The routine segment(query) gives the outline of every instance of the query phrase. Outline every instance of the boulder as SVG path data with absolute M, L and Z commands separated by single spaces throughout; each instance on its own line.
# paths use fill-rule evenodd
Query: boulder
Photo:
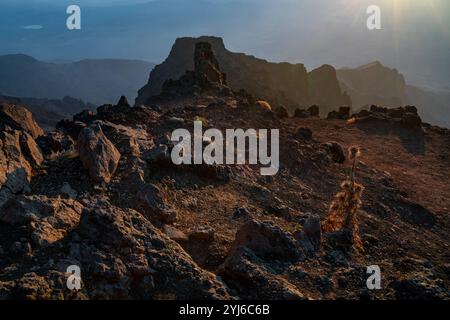
M 104 134 L 99 124 L 93 125 L 83 129 L 80 133 L 77 143 L 78 150 L 80 157 L 80 159 L 84 166 L 88 171 L 91 178 L 95 181 L 101 183 L 109 183 L 118 166 L 119 161 L 121 156 L 118 150 Z
M 78 224 L 82 209 L 82 205 L 77 202 L 72 200 L 54 199 L 43 196 L 17 196 L 6 202 L 0 209 L 0 221 L 13 226 L 25 226 L 29 232 L 34 245 L 39 247 L 49 245 L 61 239 Z
M 275 113 L 278 117 L 282 119 L 282 118 L 286 118 L 289 117 L 289 114 L 287 110 L 284 106 L 280 105 L 282 106 L 279 106 L 279 107 L 275 109 Z
M 146 130 L 140 127 L 133 128 L 119 124 L 112 123 L 107 121 L 95 121 L 94 124 L 100 125 L 103 133 L 104 133 L 108 140 L 110 140 L 122 155 L 128 155 L 139 156 L 141 153 L 151 149 L 154 144 L 152 139 L 149 135 Z
M 301 127 L 297 130 L 296 135 L 296 137 L 301 140 L 311 140 L 312 138 L 312 133 L 311 129 L 303 127 Z
M 21 193 L 29 189 L 29 184 L 31 177 L 31 173 L 32 169 L 30 164 L 23 155 L 20 143 L 20 137 L 23 131 L 14 130 L 12 131 L 6 131 L 0 132 L 0 207 L 14 195 Z
M 34 119 L 32 113 L 24 107 L 11 104 L 0 104 L 0 124 L 4 124 L 9 126 L 14 129 L 24 131 L 30 134 L 34 140 L 35 139 L 44 134 L 44 131 L 42 130 Z
M 215 231 L 213 228 L 206 226 L 200 226 L 198 227 L 194 227 L 194 228 L 190 230 L 189 235 L 188 235 L 190 240 L 198 240 L 208 242 L 214 241 Z
M 177 213 L 175 209 L 171 205 L 167 204 L 160 190 L 157 186 L 152 184 L 142 185 L 137 195 L 137 207 L 142 207 L 144 211 L 149 218 L 153 218 L 165 224 L 169 224 L 174 223 L 177 219 Z
M 340 119 L 340 116 L 338 111 L 334 110 L 330 112 L 329 112 L 327 116 L 327 119 Z
M 319 111 L 320 113 L 319 106 L 317 105 L 313 105 L 311 106 L 310 106 L 307 110 L 311 116 L 319 116 Z
M 341 106 L 338 111 L 332 111 L 328 113 L 327 119 L 334 119 L 345 120 L 349 118 L 350 114 L 350 107 L 346 106 Z
M 297 246 L 295 241 L 290 234 L 283 231 L 271 222 L 267 221 L 262 222 L 255 220 L 250 220 L 243 225 L 238 231 L 232 246 L 233 248 L 246 247 L 254 251 L 257 256 L 264 259 L 274 259 L 282 261 L 297 261 L 302 259 L 302 255 Z
M 324 145 L 326 149 L 329 153 L 333 161 L 339 163 L 344 163 L 346 158 L 342 147 L 339 143 L 335 142 L 328 142 L 324 144 Z
M 31 135 L 26 132 L 23 132 L 20 137 L 20 142 L 22 151 L 25 156 L 29 161 L 29 162 L 35 166 L 39 166 L 43 163 L 44 158 L 40 149 L 36 142 L 32 137 Z
M 306 255 L 310 256 L 314 255 L 314 253 L 320 249 L 322 237 L 321 232 L 321 225 L 319 217 L 313 217 L 306 220 L 301 231 L 296 234 L 295 233 L 295 237 L 299 242 L 303 250 Z
M 310 112 L 303 109 L 296 109 L 294 113 L 294 117 L 301 118 L 307 118 L 311 116 Z
M 169 225 L 165 225 L 163 229 L 164 233 L 171 239 L 177 242 L 182 243 L 186 242 L 189 240 L 187 235 L 185 233 L 174 227 Z
M 348 106 L 341 106 L 340 108 L 339 106 L 339 111 L 338 111 L 341 118 L 342 119 L 348 119 L 350 115 L 350 110 L 352 109 Z
M 304 296 L 295 286 L 291 284 L 282 277 L 278 275 L 273 274 L 265 267 L 266 263 L 262 260 L 250 249 L 246 247 L 239 247 L 229 255 L 223 264 L 219 267 L 218 274 L 222 277 L 229 283 L 239 290 L 239 295 L 245 299 L 256 300 L 254 299 L 267 300 L 305 300 Z

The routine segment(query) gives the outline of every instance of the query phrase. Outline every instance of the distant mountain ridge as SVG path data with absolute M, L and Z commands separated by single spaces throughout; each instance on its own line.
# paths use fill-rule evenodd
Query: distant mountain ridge
M 49 131 L 54 129 L 57 122 L 65 118 L 71 119 L 73 115 L 85 110 L 94 110 L 95 106 L 92 104 L 83 102 L 81 99 L 77 99 L 67 96 L 61 99 L 30 98 L 21 98 L 6 96 L 0 94 L 0 103 L 11 103 L 15 105 L 25 105 L 29 111 L 31 111 L 38 124 L 44 129 Z
M 52 99 L 61 99 L 67 96 L 75 97 L 94 104 L 113 103 L 122 95 L 134 100 L 138 88 L 147 80 L 148 74 L 155 64 L 149 62 L 137 60 L 103 59 L 92 59 L 69 63 L 53 63 L 40 61 L 30 56 L 22 54 L 0 55 L 0 91 L 4 95 L 18 97 L 28 97 Z
M 342 89 L 350 95 L 355 110 L 374 104 L 389 107 L 396 107 L 402 105 L 415 105 L 418 109 L 421 116 L 427 122 L 441 126 L 450 127 L 450 91 L 433 91 L 429 89 L 413 86 L 408 84 L 404 76 L 396 69 L 389 68 L 377 61 L 352 69 L 348 68 L 337 70 L 337 75 Z
M 352 104 L 349 97 L 340 89 L 335 70 L 332 66 L 325 65 L 308 73 L 303 64 L 279 63 L 270 62 L 242 53 L 235 53 L 226 49 L 222 38 L 216 37 L 203 36 L 198 38 L 184 37 L 176 40 L 167 59 L 162 63 L 154 68 L 150 74 L 149 81 L 139 92 L 136 104 L 144 104 L 153 96 L 160 94 L 163 83 L 169 79 L 177 79 L 187 70 L 194 70 L 193 59 L 194 47 L 197 42 L 207 42 L 211 44 L 220 65 L 221 70 L 227 75 L 227 81 L 230 87 L 234 90 L 244 89 L 258 98 L 264 99 L 275 105 L 284 105 L 290 112 L 294 112 L 296 108 L 313 104 L 320 104 L 323 111 L 334 109 L 336 106 Z

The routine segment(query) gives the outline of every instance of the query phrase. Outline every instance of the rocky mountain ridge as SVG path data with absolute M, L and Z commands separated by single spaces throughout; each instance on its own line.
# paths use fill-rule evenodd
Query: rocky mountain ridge
M 167 59 L 161 64 L 155 67 L 150 75 L 148 83 L 140 90 L 135 104 L 146 104 L 150 98 L 161 93 L 163 83 L 170 79 L 178 79 L 185 71 L 194 69 L 193 61 L 194 47 L 197 42 L 207 42 L 211 44 L 221 68 L 227 75 L 227 81 L 231 89 L 238 91 L 243 89 L 256 97 L 266 100 L 275 105 L 284 105 L 287 110 L 292 113 L 299 107 L 319 103 L 324 111 L 330 111 L 334 108 L 341 105 L 351 105 L 351 101 L 347 95 L 340 90 L 336 76 L 336 70 L 327 64 L 308 73 L 303 64 L 273 63 L 241 53 L 235 53 L 226 49 L 222 38 L 205 36 L 197 38 L 180 38 L 176 40 Z
M 373 62 L 354 69 L 348 68 L 337 70 L 337 74 L 342 90 L 348 93 L 351 98 L 354 110 L 366 109 L 373 104 L 389 107 L 396 107 L 400 105 L 415 105 L 425 121 L 433 124 L 448 127 L 450 126 L 450 92 L 440 91 L 435 91 L 428 89 L 420 88 L 407 83 L 404 77 L 398 70 L 385 67 L 378 61 Z

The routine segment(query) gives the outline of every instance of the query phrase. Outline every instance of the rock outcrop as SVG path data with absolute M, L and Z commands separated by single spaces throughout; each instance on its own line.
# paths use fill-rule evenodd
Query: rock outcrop
M 222 39 L 215 37 L 200 37 L 198 38 L 181 38 L 177 39 L 167 59 L 161 64 L 156 66 L 150 75 L 148 84 L 139 90 L 139 94 L 136 100 L 136 105 L 142 105 L 151 104 L 151 98 L 162 93 L 164 83 L 169 79 L 178 79 L 188 70 L 194 70 L 196 66 L 194 60 L 196 43 L 210 43 L 212 48 L 223 73 L 227 75 L 226 80 L 230 88 L 235 91 L 243 89 L 258 98 L 266 100 L 273 105 L 284 105 L 289 112 L 293 113 L 298 106 L 324 103 L 332 108 L 341 105 L 351 105 L 350 100 L 340 90 L 335 71 L 331 66 L 326 68 L 325 72 L 318 72 L 322 69 L 308 74 L 303 64 L 273 63 L 240 53 L 233 53 L 226 49 Z M 218 80 L 222 77 L 217 72 L 213 72 L 212 80 Z M 215 65 L 214 61 L 211 66 Z
M 37 137 L 43 134 L 43 130 L 36 124 L 31 113 L 25 107 L 3 104 L 0 108 L 0 207 L 13 196 L 28 190 L 30 181 L 32 176 L 32 169 L 41 165 L 43 161 L 43 156 L 41 151 L 33 137 Z
M 7 125 L 14 129 L 18 130 L 22 130 L 28 133 L 35 139 L 44 133 L 34 119 L 31 113 L 25 107 L 6 103 L 0 105 L 0 116 L 2 125 Z

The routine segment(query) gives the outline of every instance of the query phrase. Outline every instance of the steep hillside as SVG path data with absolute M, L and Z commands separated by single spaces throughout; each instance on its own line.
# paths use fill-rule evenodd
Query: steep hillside
M 130 99 L 135 99 L 137 89 L 147 81 L 149 73 L 154 65 L 148 62 L 131 60 L 116 60 L 112 59 L 94 60 L 84 60 L 77 62 L 60 64 L 43 62 L 26 55 L 17 54 L 0 56 L 0 92 L 7 96 L 55 99 L 61 99 L 66 96 L 71 96 L 89 102 L 98 104 L 115 102 L 123 93 Z

